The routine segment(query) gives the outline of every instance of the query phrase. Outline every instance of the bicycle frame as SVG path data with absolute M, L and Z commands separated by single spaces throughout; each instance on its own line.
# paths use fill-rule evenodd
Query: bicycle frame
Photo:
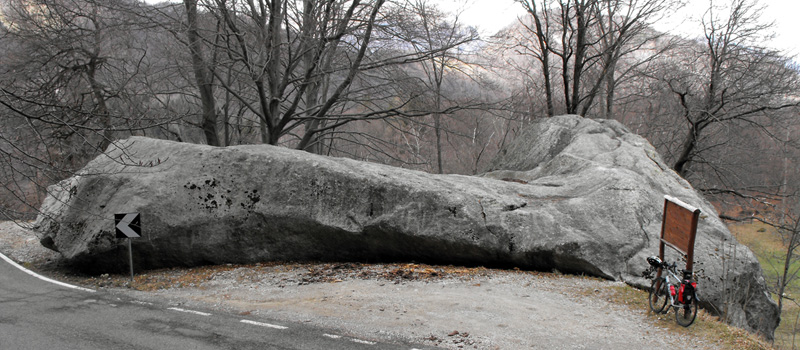
M 669 264 L 665 262 L 661 262 L 661 265 L 657 267 L 659 270 L 668 272 L 664 276 L 665 283 L 668 287 L 679 288 L 683 282 L 682 278 L 678 276 L 675 263 Z M 671 289 L 669 295 L 670 302 L 670 306 L 675 307 L 686 305 L 681 302 L 673 295 Z M 699 303 L 699 297 L 698 299 L 695 290 L 693 296 Z M 689 282 L 692 283 L 694 279 L 688 278 Z M 655 269 L 657 266 L 651 266 Z M 678 290 L 676 290 L 676 295 L 677 295 Z M 685 269 L 683 272 L 686 273 Z M 673 280 L 674 282 L 669 281 Z
M 643 273 L 643 276 L 650 278 L 652 272 L 658 271 L 658 275 L 654 281 L 648 297 L 651 310 L 657 313 L 666 313 L 666 310 L 674 309 L 677 323 L 682 326 L 687 327 L 693 323 L 697 314 L 697 305 L 699 300 L 696 296 L 696 284 L 690 271 L 682 270 L 683 278 L 679 277 L 676 267 L 676 263 L 667 263 L 656 257 L 648 257 L 647 260 L 651 267 Z M 669 308 L 667 308 L 667 300 L 669 300 Z
M 663 269 L 668 273 L 664 277 L 667 285 L 670 292 L 668 293 L 670 301 L 670 306 L 676 308 L 685 306 L 685 304 L 680 302 L 677 297 L 682 280 L 677 274 L 674 270 L 676 266 L 671 266 Z M 672 289 L 668 287 L 676 288 L 674 295 Z M 676 282 L 670 282 L 671 278 Z M 696 292 L 695 297 L 696 299 Z

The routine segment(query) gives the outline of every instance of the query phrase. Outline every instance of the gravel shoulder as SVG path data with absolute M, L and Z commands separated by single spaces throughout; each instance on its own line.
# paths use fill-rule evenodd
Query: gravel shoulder
M 625 297 L 630 294 L 622 283 L 562 274 L 415 264 L 295 263 L 211 266 L 187 269 L 167 269 L 138 273 L 133 283 L 121 275 L 80 276 L 65 270 L 59 254 L 42 247 L 32 233 L 11 222 L 0 222 L 0 252 L 29 268 L 58 279 L 115 293 L 122 293 L 138 299 L 219 310 L 338 329 L 345 335 L 378 340 L 402 340 L 450 349 L 513 349 L 530 348 L 563 349 L 664 349 L 673 348 L 722 349 L 718 339 L 710 339 L 691 328 L 675 329 L 672 314 L 656 317 L 640 306 L 626 305 Z

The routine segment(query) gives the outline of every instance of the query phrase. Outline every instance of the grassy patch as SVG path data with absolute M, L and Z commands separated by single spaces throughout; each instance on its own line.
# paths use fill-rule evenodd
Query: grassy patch
M 677 324 L 675 320 L 674 311 L 671 310 L 665 314 L 655 314 L 650 311 L 647 298 L 648 292 L 625 285 L 611 286 L 611 302 L 620 305 L 628 305 L 631 309 L 640 310 L 658 327 L 666 329 L 673 334 L 704 339 L 708 343 L 717 345 L 723 348 L 753 350 L 774 349 L 771 345 L 744 330 L 731 326 L 719 321 L 717 317 L 711 315 L 703 310 L 699 310 L 695 322 L 689 327 L 683 327 Z
M 762 267 L 767 283 L 773 291 L 773 298 L 777 301 L 777 285 L 783 270 L 786 251 L 786 245 L 774 228 L 759 222 L 729 225 L 729 228 L 739 242 L 749 247 L 757 257 Z M 800 347 L 800 335 L 793 339 L 796 333 L 795 328 L 800 328 L 797 317 L 800 313 L 800 305 L 785 298 L 781 318 L 781 322 L 775 333 L 775 346 L 780 349 L 792 349 Z M 786 286 L 785 294 L 792 299 L 800 295 L 800 279 L 796 279 Z M 800 262 L 796 261 L 790 265 L 790 271 L 798 271 L 800 267 Z
M 739 242 L 746 245 L 755 251 L 755 250 L 767 252 L 778 252 L 783 251 L 785 246 L 782 240 L 777 234 L 775 229 L 768 225 L 760 222 L 753 222 L 751 223 L 740 223 L 729 225 L 729 228 Z
M 784 260 L 786 252 L 786 245 L 774 228 L 759 222 L 730 225 L 729 228 L 739 242 L 749 247 L 756 255 L 769 282 L 775 286 L 784 267 Z M 800 292 L 800 281 L 795 281 L 788 286 L 788 292 Z M 790 265 L 790 271 L 796 271 L 800 266 L 800 262 L 796 261 Z

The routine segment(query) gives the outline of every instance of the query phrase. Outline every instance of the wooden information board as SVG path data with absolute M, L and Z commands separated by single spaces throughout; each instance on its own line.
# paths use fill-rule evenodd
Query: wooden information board
M 662 221 L 661 240 L 659 248 L 659 256 L 664 262 L 664 248 L 666 244 L 681 253 L 687 258 L 686 270 L 691 271 L 693 266 L 693 255 L 696 233 L 700 210 L 689 205 L 675 198 L 669 196 L 665 196 L 665 201 Z

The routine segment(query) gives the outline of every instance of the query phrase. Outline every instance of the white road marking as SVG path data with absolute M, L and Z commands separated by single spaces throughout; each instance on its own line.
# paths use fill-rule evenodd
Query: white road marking
M 26 273 L 41 280 L 61 286 L 87 292 L 96 292 L 96 290 L 76 286 L 47 278 L 25 268 L 1 253 L 0 254 L 0 258 L 1 258 L 13 266 Z M 289 327 L 260 322 L 247 320 L 240 320 L 239 322 L 248 324 L 271 328 L 282 330 L 288 329 Z M 213 314 L 198 311 L 185 309 L 174 307 L 170 307 L 168 310 L 190 313 L 203 316 L 210 316 Z M 348 339 L 353 342 L 368 345 L 374 345 L 378 343 L 374 342 L 353 338 Z M 130 303 L 145 305 L 155 305 L 152 303 L 135 300 Z M 334 339 L 339 339 L 343 336 L 328 334 L 323 334 L 323 336 Z M 113 306 L 117 305 L 111 304 Z M 411 349 L 415 350 L 419 349 Z
M 244 323 L 254 325 L 271 328 L 282 330 L 288 329 L 288 327 L 276 325 L 260 322 L 253 321 L 247 320 L 240 320 L 241 323 Z
M 174 307 L 171 307 L 167 309 L 170 310 L 189 313 L 200 315 L 203 316 L 212 316 L 210 315 L 212 314 L 203 312 L 192 310 L 183 309 Z
M 350 341 L 357 343 L 369 345 L 375 345 L 376 343 L 377 342 L 373 342 L 359 339 L 353 338 L 351 338 Z
M 1 258 L 13 266 L 26 273 L 41 280 L 58 285 L 64 287 L 93 293 L 97 290 L 76 286 L 62 282 L 51 279 L 40 275 L 23 267 L 1 253 L 0 254 L 0 258 Z
M 373 342 L 355 338 L 345 338 L 352 342 L 369 345 L 374 345 L 378 343 L 374 342 Z M 326 337 L 333 339 L 341 339 L 342 337 L 343 336 L 324 333 L 323 336 Z M 417 349 L 413 349 L 411 350 L 415 350 Z

